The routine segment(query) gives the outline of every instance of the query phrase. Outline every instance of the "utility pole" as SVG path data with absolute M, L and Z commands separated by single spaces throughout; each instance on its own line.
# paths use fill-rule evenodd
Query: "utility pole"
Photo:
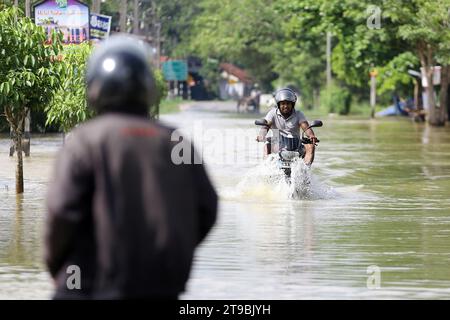
M 91 10 L 93 13 L 97 13 L 99 14 L 101 10 L 101 0 L 93 0 L 92 2 L 92 6 Z
M 162 23 L 158 22 L 155 24 L 156 30 L 156 47 L 157 45 L 156 52 L 156 56 L 157 54 L 156 61 L 156 65 L 157 69 L 160 69 L 160 64 L 161 44 L 160 34 L 161 24 Z
M 32 18 L 31 17 L 31 0 L 25 0 L 25 11 L 26 17 Z
M 370 95 L 371 116 L 371 118 L 374 118 L 375 114 L 376 96 L 376 81 L 377 71 L 378 70 L 374 69 L 370 71 Z
M 121 0 L 120 5 L 120 21 L 119 23 L 120 27 L 120 32 L 125 33 L 127 32 L 127 0 Z
M 153 1 L 149 10 L 149 23 L 151 26 L 151 41 L 153 61 L 154 68 L 160 69 L 161 44 L 161 23 L 158 18 L 156 10 L 155 2 Z
M 331 39 L 332 37 L 331 32 L 328 31 L 326 35 L 326 83 L 327 87 L 329 87 L 331 83 L 332 79 L 331 72 Z
M 134 0 L 133 21 L 133 34 L 139 34 L 139 0 Z

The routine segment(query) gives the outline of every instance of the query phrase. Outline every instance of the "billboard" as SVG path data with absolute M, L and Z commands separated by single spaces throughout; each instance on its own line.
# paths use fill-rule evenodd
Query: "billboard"
M 90 17 L 90 39 L 95 41 L 99 41 L 109 37 L 110 30 L 112 17 L 111 16 L 101 15 L 96 13 L 92 13 Z
M 48 36 L 48 42 L 51 42 L 51 32 L 54 30 L 61 30 L 64 36 L 64 43 L 69 44 L 77 44 L 89 40 L 89 7 L 85 4 L 76 0 L 46 0 L 34 5 L 34 12 L 35 24 L 44 27 Z

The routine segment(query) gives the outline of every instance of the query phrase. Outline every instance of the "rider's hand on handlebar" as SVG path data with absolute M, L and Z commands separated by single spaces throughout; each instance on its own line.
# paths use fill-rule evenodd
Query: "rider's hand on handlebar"
M 317 137 L 313 136 L 309 137 L 309 138 L 311 142 L 311 144 L 315 144 L 313 145 L 317 146 L 318 141 Z
M 256 139 L 256 141 L 260 142 L 264 142 L 266 140 L 265 137 L 263 137 L 259 135 L 258 135 Z

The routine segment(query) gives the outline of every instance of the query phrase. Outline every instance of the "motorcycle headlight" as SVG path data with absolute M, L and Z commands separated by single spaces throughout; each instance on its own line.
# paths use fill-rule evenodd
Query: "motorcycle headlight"
M 291 161 L 299 157 L 300 156 L 299 152 L 295 151 L 286 151 L 284 150 L 280 152 L 280 155 L 283 160 Z

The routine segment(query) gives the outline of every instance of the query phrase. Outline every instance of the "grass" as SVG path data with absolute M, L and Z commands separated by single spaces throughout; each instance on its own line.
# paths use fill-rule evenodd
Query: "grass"
M 191 101 L 189 100 L 184 100 L 181 98 L 175 98 L 173 99 L 165 99 L 161 102 L 159 110 L 160 114 L 165 114 L 178 112 L 180 111 L 179 106 L 184 103 L 188 103 Z

